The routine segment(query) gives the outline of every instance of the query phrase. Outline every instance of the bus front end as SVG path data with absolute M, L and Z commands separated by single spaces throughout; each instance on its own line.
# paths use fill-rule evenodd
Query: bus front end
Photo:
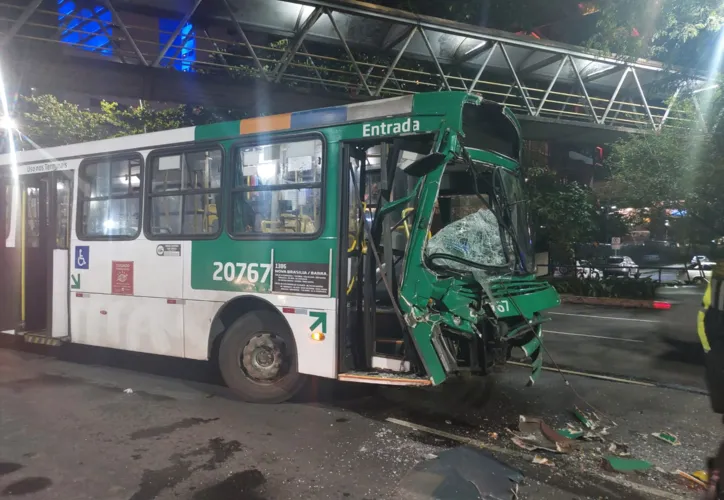
M 559 296 L 549 283 L 536 279 L 536 266 L 529 221 L 529 208 L 525 190 L 525 179 L 520 166 L 520 131 L 516 120 L 507 110 L 496 105 L 485 104 L 471 97 L 464 107 L 461 133 L 448 130 L 441 137 L 435 152 L 410 167 L 422 179 L 409 238 L 398 300 L 417 355 L 417 363 L 436 386 L 450 377 L 466 374 L 486 375 L 507 362 L 517 347 L 532 366 L 530 383 L 534 382 L 540 372 L 543 360 L 541 324 L 547 320 L 544 311 L 560 304 Z

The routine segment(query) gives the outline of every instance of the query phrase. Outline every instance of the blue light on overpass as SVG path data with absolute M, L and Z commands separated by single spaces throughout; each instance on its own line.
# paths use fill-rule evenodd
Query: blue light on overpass
M 193 71 L 193 64 L 196 59 L 196 38 L 193 24 L 187 23 L 181 30 L 179 34 L 174 40 L 165 57 L 161 62 L 161 66 L 174 68 L 181 71 Z M 162 17 L 159 21 L 159 51 L 164 47 L 179 24 L 179 20 L 175 19 L 163 19 Z
M 113 54 L 113 48 L 111 43 L 112 29 L 112 15 L 108 9 L 101 5 L 92 5 L 80 7 L 73 0 L 57 0 L 58 20 L 58 27 L 61 33 L 60 38 L 62 42 L 72 45 L 80 49 L 99 53 L 109 56 Z

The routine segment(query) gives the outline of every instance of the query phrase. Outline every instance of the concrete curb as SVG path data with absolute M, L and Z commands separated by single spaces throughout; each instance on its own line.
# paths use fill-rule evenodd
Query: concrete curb
M 658 309 L 663 310 L 671 308 L 671 303 L 660 301 L 618 298 L 596 297 L 579 296 L 564 294 L 560 294 L 561 303 L 574 304 L 579 304 L 605 306 L 628 308 L 653 309 Z

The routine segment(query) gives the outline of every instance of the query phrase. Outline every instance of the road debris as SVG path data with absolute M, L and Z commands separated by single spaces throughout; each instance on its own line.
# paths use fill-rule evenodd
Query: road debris
M 524 436 L 517 435 L 517 437 L 536 444 L 542 449 L 553 450 L 560 453 L 569 453 L 576 445 L 575 441 L 562 435 L 546 424 L 542 419 L 538 418 L 521 415 L 519 418 L 519 430 Z
M 589 430 L 594 430 L 598 427 L 600 420 L 598 416 L 593 412 L 588 413 L 581 410 L 575 405 L 573 412 L 574 416 Z
M 693 474 L 689 474 L 683 471 L 677 469 L 676 474 L 686 479 L 692 483 L 698 486 L 705 488 L 707 487 L 707 482 L 703 481 L 697 477 L 696 478 Z M 702 471 L 697 471 L 700 472 L 704 472 Z
M 584 431 L 579 429 L 574 428 L 573 426 L 569 426 L 569 428 L 563 429 L 559 429 L 557 432 L 564 437 L 569 439 L 574 440 L 584 437 Z
M 123 391 L 126 394 L 133 394 L 133 392 L 134 392 L 132 388 L 128 388 Z
M 620 457 L 629 457 L 630 455 L 628 445 L 614 442 L 610 444 L 608 448 L 608 452 Z
M 604 465 L 612 471 L 626 473 L 631 472 L 644 471 L 652 468 L 652 463 L 642 460 L 612 456 L 608 456 L 604 457 Z
M 526 451 L 536 451 L 540 447 L 536 444 L 514 436 L 510 439 L 515 445 L 522 449 Z M 547 450 L 550 451 L 556 451 L 554 450 Z
M 497 459 L 486 451 L 468 446 L 462 446 L 439 452 L 437 459 L 419 462 L 399 483 L 398 489 L 403 498 L 483 498 L 493 500 L 508 500 L 517 497 L 517 486 L 523 479 L 522 473 Z M 431 477 L 438 480 L 431 481 Z
M 705 483 L 709 483 L 709 477 L 708 472 L 703 470 L 699 470 L 692 473 L 692 477 L 693 476 L 701 481 Z
M 548 458 L 537 455 L 535 455 L 532 462 L 535 464 L 541 465 L 545 465 L 551 467 L 555 467 L 555 463 L 548 459 Z
M 658 432 L 650 434 L 660 440 L 666 442 L 671 445 L 680 447 L 681 443 L 676 435 L 670 433 L 664 432 Z

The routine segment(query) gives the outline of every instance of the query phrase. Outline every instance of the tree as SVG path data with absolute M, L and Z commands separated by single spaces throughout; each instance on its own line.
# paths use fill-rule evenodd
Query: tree
M 586 241 L 594 228 L 594 198 L 591 190 L 575 182 L 565 182 L 545 165 L 531 164 L 525 170 L 525 174 L 528 178 L 528 191 L 530 202 L 531 221 L 536 237 L 536 247 L 548 247 L 554 260 L 566 261 L 573 257 L 575 243 Z
M 666 127 L 657 133 L 634 134 L 613 144 L 605 163 L 612 173 L 611 185 L 608 190 L 611 201 L 619 205 L 648 210 L 651 214 L 660 213 L 658 219 L 665 218 L 662 214 L 665 209 L 677 209 L 686 212 L 688 236 L 689 241 L 709 241 L 724 234 L 724 151 L 721 146 L 724 142 L 719 137 L 721 127 L 708 127 L 709 132 L 698 126 L 699 119 L 685 102 L 682 107 L 688 115 L 683 127 Z M 713 121 L 718 121 L 721 113 L 716 110 L 711 114 Z M 720 106 L 720 97 L 714 97 L 714 107 Z
M 19 115 L 16 120 L 19 130 L 28 143 L 26 147 L 49 147 L 103 139 L 107 138 L 159 131 L 241 118 L 245 113 L 234 110 L 209 109 L 182 105 L 158 109 L 143 103 L 138 106 L 125 107 L 113 102 L 101 101 L 101 110 L 96 112 L 81 108 L 77 105 L 66 101 L 60 101 L 53 95 L 20 97 Z
M 598 32 L 592 35 L 588 42 L 589 47 L 625 56 L 652 58 L 662 61 L 667 64 L 685 67 L 695 67 L 704 62 L 708 62 L 706 56 L 711 54 L 712 42 L 718 35 L 720 29 L 724 24 L 724 4 L 719 0 L 596 0 Z

